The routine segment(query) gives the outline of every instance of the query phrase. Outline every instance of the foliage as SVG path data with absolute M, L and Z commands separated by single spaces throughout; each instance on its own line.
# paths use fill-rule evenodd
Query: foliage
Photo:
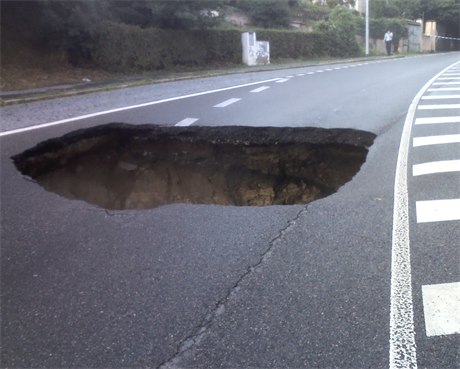
M 238 3 L 239 8 L 243 9 L 252 19 L 255 26 L 265 28 L 289 28 L 291 13 L 288 0 L 240 0 Z
M 152 12 L 148 5 L 146 1 L 114 1 L 110 3 L 111 18 L 114 22 L 132 25 L 136 25 L 145 28 L 154 26 Z
M 153 17 L 153 25 L 158 28 L 165 29 L 179 29 L 183 30 L 212 28 L 218 25 L 222 20 L 221 14 L 223 5 L 222 1 L 212 0 L 187 1 L 179 0 L 168 0 L 166 1 L 154 1 L 146 2 L 147 7 L 151 9 L 151 13 Z
M 396 52 L 397 51 L 400 39 L 408 37 L 408 30 L 406 26 L 404 21 L 397 19 L 379 18 L 381 19 L 372 19 L 370 22 L 370 37 L 377 39 L 383 39 L 384 35 L 388 29 L 393 33 L 393 44 Z
M 386 0 L 373 0 L 369 2 L 369 7 L 370 17 L 373 18 L 392 18 L 397 17 L 399 12 L 397 7 L 390 2 Z
M 398 12 L 398 17 L 402 19 L 417 19 L 421 17 L 421 5 L 420 0 L 393 0 L 392 3 L 397 8 Z
M 139 27 L 106 22 L 93 55 L 94 60 L 100 68 L 115 72 L 131 72 L 152 71 L 171 68 L 177 66 L 204 66 L 214 63 L 239 64 L 241 60 L 241 32 L 237 30 L 224 31 L 220 30 L 197 30 L 185 31 L 179 30 L 143 29 Z M 352 36 L 343 37 L 339 30 L 346 30 L 331 23 L 325 23 L 327 27 L 316 32 L 309 32 L 261 29 L 256 30 L 258 40 L 270 41 L 271 59 L 291 58 L 289 59 L 328 57 L 343 57 L 360 55 L 361 51 L 355 40 L 351 43 Z M 343 14 L 336 14 L 339 20 Z
M 294 7 L 291 8 L 291 13 L 295 18 L 300 19 L 305 22 L 312 21 L 327 20 L 331 11 L 329 8 L 316 5 L 307 0 L 303 0 L 305 1 L 300 2 Z
M 328 0 L 327 2 L 327 6 L 333 9 L 334 8 L 338 6 L 349 5 L 353 8 L 355 4 L 355 0 Z
M 427 0 L 421 0 L 421 10 L 424 14 L 425 20 L 436 20 L 438 25 L 445 29 L 446 36 L 455 37 L 460 37 L 460 29 L 459 25 L 460 13 L 460 0 L 441 0 L 437 1 Z
M 46 0 L 42 2 L 42 10 L 40 16 L 40 25 L 39 34 L 42 41 L 57 48 L 67 50 L 69 57 L 69 61 L 74 64 L 79 64 L 84 59 L 90 59 L 91 53 L 95 46 L 95 39 L 99 32 L 101 23 L 104 19 L 103 14 L 107 13 L 107 3 L 94 0 L 86 1 L 78 1 L 66 2 Z
M 116 72 L 133 72 L 159 70 L 181 65 L 202 66 L 214 62 L 239 63 L 241 54 L 241 33 L 237 31 L 195 30 L 166 30 L 151 28 L 145 29 L 135 26 L 123 25 L 110 22 L 105 22 L 103 29 L 93 56 L 95 61 L 100 68 Z
M 370 14 L 372 18 L 396 18 L 413 19 L 418 18 L 421 14 L 420 10 L 421 6 L 420 4 L 420 0 L 372 0 L 369 5 Z
M 328 41 L 328 55 L 336 57 L 346 57 L 357 56 L 361 54 L 361 51 L 356 39 L 357 29 L 357 22 L 353 12 L 346 7 L 342 6 L 337 6 L 331 12 L 329 21 L 319 21 L 315 29 L 325 35 Z

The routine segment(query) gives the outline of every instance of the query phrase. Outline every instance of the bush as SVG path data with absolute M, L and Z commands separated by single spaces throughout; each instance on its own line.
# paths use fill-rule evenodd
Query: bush
M 327 54 L 333 57 L 349 57 L 358 56 L 362 54 L 360 47 L 356 40 L 357 28 L 357 17 L 348 8 L 341 6 L 336 6 L 330 14 L 330 20 L 326 22 L 327 21 L 318 22 L 316 26 L 317 31 L 323 34 L 327 40 Z
M 398 19 L 384 18 L 378 19 L 371 19 L 369 23 L 370 33 L 370 37 L 376 39 L 383 39 L 385 33 L 389 28 L 393 33 L 393 43 L 396 52 L 399 44 L 400 39 L 408 37 L 408 30 L 406 26 L 404 21 Z
M 204 66 L 216 63 L 237 64 L 241 63 L 241 32 L 237 30 L 195 30 L 189 31 L 154 29 L 143 29 L 139 27 L 106 22 L 103 27 L 93 54 L 93 59 L 98 67 L 105 70 L 124 73 L 133 72 L 151 71 L 172 68 L 176 66 Z M 302 59 L 325 57 L 344 57 L 357 56 L 362 54 L 356 40 L 353 25 L 343 21 L 338 21 L 337 25 L 330 22 L 321 22 L 318 31 L 312 32 L 273 30 L 260 29 L 256 31 L 258 40 L 270 41 L 270 59 L 281 59 L 285 58 L 296 59 Z M 336 19 L 341 19 L 339 14 Z
M 98 39 L 98 45 L 92 58 L 99 67 L 113 72 L 146 71 L 166 69 L 179 65 L 203 66 L 210 63 L 223 61 L 231 64 L 239 63 L 241 58 L 241 33 L 237 31 L 196 30 L 190 31 L 154 29 L 142 29 L 138 27 L 118 24 L 108 22 L 104 24 L 103 29 Z

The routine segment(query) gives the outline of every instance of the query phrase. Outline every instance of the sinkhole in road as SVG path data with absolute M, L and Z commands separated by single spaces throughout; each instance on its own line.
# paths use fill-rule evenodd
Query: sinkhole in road
M 369 148 L 376 136 L 372 133 L 350 129 L 290 128 L 232 126 L 214 127 L 197 126 L 187 127 L 171 127 L 152 125 L 131 125 L 120 123 L 112 123 L 105 125 L 75 131 L 61 137 L 48 140 L 12 158 L 18 170 L 23 174 L 32 178 L 45 189 L 70 199 L 79 199 L 106 209 L 149 209 L 173 203 L 206 204 L 244 206 L 256 206 L 305 204 L 336 192 L 340 186 L 352 179 L 364 162 Z

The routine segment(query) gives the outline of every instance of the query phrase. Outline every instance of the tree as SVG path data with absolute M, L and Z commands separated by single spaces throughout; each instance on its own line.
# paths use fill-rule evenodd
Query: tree
M 392 3 L 397 9 L 398 13 L 398 17 L 404 19 L 417 19 L 421 17 L 421 5 L 420 0 L 393 0 Z
M 83 60 L 91 59 L 91 53 L 95 46 L 95 39 L 99 32 L 102 21 L 108 19 L 109 15 L 108 6 L 108 2 L 94 0 L 76 1 L 61 1 L 41 0 L 40 28 L 39 33 L 44 44 L 47 44 L 68 52 L 69 60 L 72 64 L 79 64 Z
M 460 0 L 421 0 L 421 11 L 423 12 L 425 20 L 435 20 L 439 26 L 445 30 L 445 36 L 460 38 Z
M 344 6 L 336 6 L 331 12 L 329 21 L 321 21 L 317 23 L 316 30 L 326 35 L 328 40 L 328 46 L 330 49 L 330 54 L 334 57 L 346 57 L 357 56 L 361 54 L 361 51 L 356 39 L 357 29 L 357 24 L 353 12 Z
M 218 25 L 222 21 L 223 1 L 215 0 L 185 0 L 168 0 L 166 1 L 149 1 L 145 2 L 146 6 L 151 10 L 152 18 L 152 23 L 154 27 L 165 29 L 179 29 L 183 30 L 211 28 Z
M 264 28 L 288 28 L 290 23 L 290 16 L 291 14 L 288 0 L 245 0 L 239 2 L 238 6 L 246 11 L 253 21 L 256 26 Z

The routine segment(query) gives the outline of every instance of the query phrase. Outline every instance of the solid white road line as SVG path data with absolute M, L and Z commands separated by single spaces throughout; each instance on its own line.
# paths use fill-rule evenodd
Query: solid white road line
M 450 109 L 460 109 L 460 104 L 443 104 L 439 105 L 419 105 L 418 108 L 420 110 L 431 110 Z
M 429 100 L 446 99 L 460 99 L 460 95 L 429 95 L 431 96 L 426 96 L 422 97 L 422 100 Z
M 199 120 L 198 118 L 187 118 L 181 121 L 174 125 L 177 126 L 183 126 L 181 127 L 189 126 Z
M 426 335 L 429 337 L 434 336 L 456 334 L 460 333 L 460 282 L 450 283 L 430 285 L 422 286 L 423 303 L 426 331 Z
M 265 90 L 270 88 L 270 86 L 263 86 L 261 87 L 260 87 L 254 90 L 250 91 L 252 93 L 257 93 Z
M 225 101 L 219 104 L 215 105 L 214 106 L 214 107 L 219 108 L 223 108 L 235 103 L 241 100 L 241 98 L 232 98 L 230 99 Z
M 432 124 L 453 123 L 460 123 L 460 116 L 450 116 L 448 117 L 441 117 L 421 118 L 417 118 L 415 121 L 415 125 L 428 124 Z
M 158 104 L 179 100 L 194 97 L 226 91 L 240 88 L 250 86 L 272 82 L 279 80 L 278 78 L 268 80 L 240 85 L 219 89 L 213 90 L 187 95 L 170 98 L 146 103 L 109 110 L 75 117 L 52 122 L 8 131 L 0 132 L 0 137 L 48 127 L 77 121 L 91 118 L 112 113 L 134 109 Z
M 455 172 L 460 172 L 460 160 L 448 160 L 446 161 L 442 161 L 430 162 L 413 165 L 413 176 L 418 176 L 422 175 L 438 173 Z
M 460 134 L 455 134 L 451 135 L 441 135 L 435 136 L 415 137 L 413 140 L 413 147 L 441 144 L 458 143 L 460 142 Z
M 460 199 L 447 199 L 443 200 L 438 200 L 416 201 L 416 209 L 417 223 L 437 222 L 446 221 L 460 220 Z
M 413 316 L 412 285 L 410 255 L 409 220 L 407 174 L 407 165 L 412 127 L 418 103 L 425 92 L 437 78 L 452 67 L 448 67 L 433 78 L 420 90 L 413 100 L 408 110 L 402 134 L 398 153 L 395 177 L 392 239 L 391 262 L 391 301 L 390 312 L 389 365 L 390 369 L 403 368 L 417 368 L 416 347 Z

